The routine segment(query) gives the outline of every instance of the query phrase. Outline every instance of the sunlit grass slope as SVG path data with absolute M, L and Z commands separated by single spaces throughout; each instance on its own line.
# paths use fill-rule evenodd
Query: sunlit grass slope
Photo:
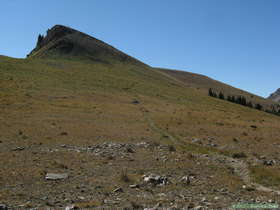
M 232 138 L 239 138 L 249 142 L 254 141 L 252 146 L 256 146 L 255 141 L 271 141 L 279 138 L 278 127 L 279 118 L 259 111 L 209 97 L 198 90 L 186 87 L 176 80 L 159 73 L 152 68 L 118 62 L 111 64 L 105 64 L 87 61 L 34 59 L 14 59 L 2 56 L 0 66 L 0 72 L 2 119 L 5 125 L 13 118 L 17 118 L 18 123 L 29 123 L 35 125 L 26 127 L 30 130 L 38 131 L 37 127 L 41 124 L 31 118 L 36 115 L 39 121 L 50 120 L 64 120 L 68 123 L 75 121 L 81 123 L 85 122 L 81 116 L 76 119 L 74 115 L 86 115 L 90 120 L 98 121 L 96 116 L 103 115 L 102 121 L 110 121 L 107 127 L 103 128 L 106 135 L 113 132 L 112 125 L 118 126 L 123 123 L 130 122 L 118 130 L 119 134 L 134 132 L 145 133 L 147 125 L 140 109 L 145 108 L 149 110 L 151 116 L 163 129 L 167 129 L 182 139 L 188 139 L 194 137 L 216 136 L 220 142 L 231 142 Z M 259 128 L 255 130 L 249 128 L 251 124 L 256 124 Z M 140 104 L 136 105 L 131 102 L 138 99 Z M 88 132 L 81 132 L 81 138 Z M 101 124 L 95 124 L 95 127 L 101 126 Z M 131 131 L 130 126 L 136 126 Z M 17 132 L 12 125 L 13 132 Z M 248 135 L 242 136 L 245 131 Z M 26 113 L 27 120 L 23 117 Z
M 64 144 L 73 145 L 91 145 L 99 142 L 108 141 L 126 142 L 155 141 L 164 144 L 171 144 L 178 148 L 198 153 L 216 152 L 220 151 L 224 154 L 230 154 L 243 151 L 249 157 L 253 157 L 256 153 L 272 158 L 278 154 L 278 149 L 275 145 L 280 141 L 280 118 L 266 113 L 210 97 L 193 87 L 187 87 L 181 81 L 157 71 L 150 67 L 114 61 L 109 64 L 94 62 L 89 60 L 53 59 L 15 59 L 7 57 L 0 57 L 0 122 L 1 134 L 4 142 L 9 142 L 9 147 L 29 147 L 39 145 L 52 146 Z M 193 137 L 205 141 L 211 137 L 218 146 L 216 148 L 195 146 L 192 142 Z M 3 157 L 9 158 L 11 154 L 7 150 L 7 153 L 2 153 Z M 175 137 L 171 139 L 167 136 L 166 132 Z M 22 163 L 20 167 L 32 167 Z M 14 167 L 19 159 L 15 159 Z M 60 135 L 65 132 L 68 135 Z
M 263 105 L 265 107 L 269 109 L 270 109 L 271 105 L 275 105 L 276 103 L 274 102 L 248 92 L 226 84 L 208 77 L 203 75 L 193 73 L 185 71 L 174 70 L 158 68 L 154 68 L 157 70 L 163 73 L 175 78 L 183 83 L 188 87 L 195 88 L 205 94 L 209 94 L 208 93 L 209 88 L 212 88 L 218 95 L 221 91 L 225 96 L 231 95 L 229 96 L 242 96 L 246 97 L 247 100 L 250 101 L 255 104 L 259 103 Z

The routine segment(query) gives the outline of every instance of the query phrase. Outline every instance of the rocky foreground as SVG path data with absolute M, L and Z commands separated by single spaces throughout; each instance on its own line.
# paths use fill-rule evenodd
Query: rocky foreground
M 151 141 L 141 141 L 134 144 L 106 142 L 85 147 L 68 145 L 58 145 L 51 147 L 46 147 L 42 145 L 35 145 L 27 148 L 21 147 L 9 148 L 14 157 L 24 153 L 32 154 L 34 168 L 46 165 L 46 170 L 40 172 L 37 177 L 30 177 L 30 181 L 20 179 L 15 183 L 7 183 L 2 185 L 8 194 L 4 204 L 0 205 L 0 210 L 9 209 L 90 209 L 94 208 L 105 209 L 212 209 L 231 209 L 232 204 L 243 203 L 268 203 L 272 204 L 279 201 L 279 192 L 271 190 L 263 189 L 251 183 L 246 166 L 246 162 L 237 157 L 233 158 L 221 155 L 205 154 L 195 154 L 178 150 L 172 146 L 155 143 Z M 70 158 L 69 162 L 63 162 L 61 157 Z M 200 144 L 194 139 L 195 144 Z M 51 159 L 44 159 L 51 156 Z M 7 146 L 2 142 L 2 146 Z

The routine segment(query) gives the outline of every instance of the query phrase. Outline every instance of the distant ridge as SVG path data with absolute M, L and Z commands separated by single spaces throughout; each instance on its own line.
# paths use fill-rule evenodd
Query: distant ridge
M 278 89 L 267 98 L 276 102 L 280 102 L 280 88 Z
M 196 88 L 205 94 L 209 94 L 208 93 L 209 88 L 213 89 L 214 91 L 218 93 L 222 92 L 226 97 L 229 96 L 243 96 L 253 103 L 256 104 L 258 103 L 263 105 L 264 107 L 269 109 L 271 106 L 277 104 L 270 100 L 268 100 L 264 98 L 253 94 L 248 92 L 241 89 L 236 88 L 222 82 L 218 81 L 206 76 L 194 73 L 184 71 L 176 70 L 165 69 L 159 68 L 154 68 L 161 72 L 166 74 L 182 82 L 188 87 Z M 275 102 L 279 102 L 280 100 L 280 88 L 279 90 L 278 101 L 274 100 Z
M 61 25 L 56 25 L 48 30 L 46 36 L 39 35 L 36 47 L 26 57 L 33 58 L 73 58 L 77 58 L 82 59 L 84 58 L 99 62 L 110 63 L 115 61 L 126 62 L 131 62 L 136 64 L 147 65 L 130 56 L 124 53 L 104 42 L 72 28 Z

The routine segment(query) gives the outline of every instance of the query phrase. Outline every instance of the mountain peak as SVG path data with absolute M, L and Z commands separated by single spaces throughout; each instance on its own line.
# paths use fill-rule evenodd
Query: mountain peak
M 128 55 L 124 53 L 104 42 L 79 31 L 66 26 L 60 25 L 54 25 L 51 29 L 47 30 L 46 36 L 39 34 L 36 46 L 30 53 L 27 57 L 34 58 L 69 58 L 73 59 L 77 58 L 81 59 L 88 59 L 99 62 L 110 63 L 115 61 L 124 62 L 131 62 L 139 64 L 144 65 L 143 63 Z
M 277 89 L 277 90 L 268 97 L 268 99 L 278 102 L 280 102 L 280 88 Z

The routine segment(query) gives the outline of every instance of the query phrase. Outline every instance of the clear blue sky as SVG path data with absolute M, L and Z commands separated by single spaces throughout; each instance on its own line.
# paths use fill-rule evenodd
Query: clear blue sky
M 24 57 L 35 45 L 38 34 L 43 33 L 49 28 L 56 24 L 63 24 L 87 33 L 110 44 L 152 66 L 184 70 L 203 74 L 240 88 L 262 96 L 266 96 L 280 87 L 279 79 L 280 75 L 280 0 L 50 0 L 46 1 L 32 0 L 1 0 L 0 24 L 1 28 L 0 39 L 0 54 L 15 57 Z

